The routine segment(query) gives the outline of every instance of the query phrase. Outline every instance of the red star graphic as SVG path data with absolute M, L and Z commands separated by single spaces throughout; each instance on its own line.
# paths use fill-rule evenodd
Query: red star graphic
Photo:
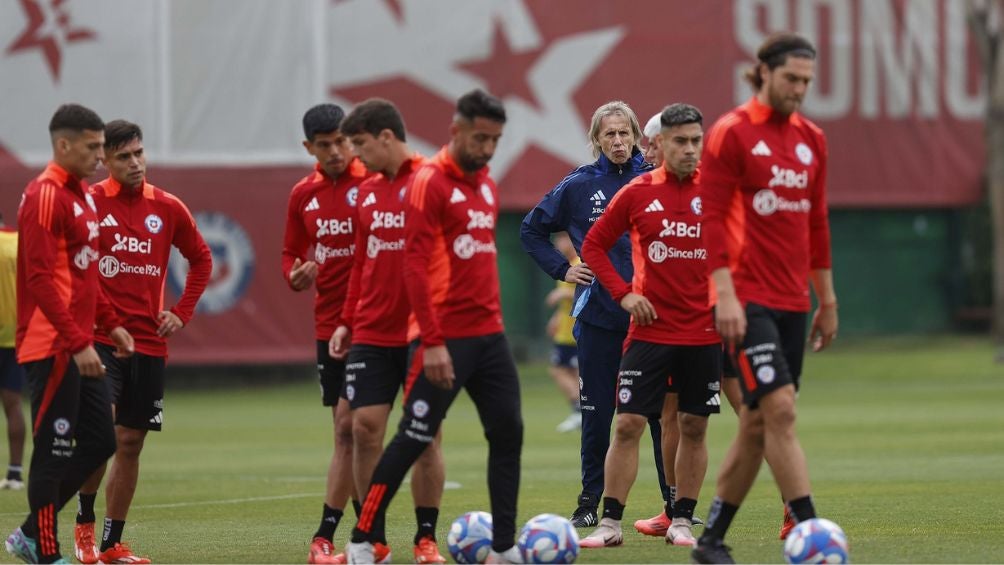
M 49 10 L 44 10 L 37 0 L 21 0 L 21 5 L 29 20 L 27 28 L 8 47 L 6 53 L 11 55 L 24 50 L 39 48 L 42 52 L 55 81 L 59 81 L 62 55 L 60 47 L 66 44 L 95 39 L 97 33 L 87 28 L 73 27 L 63 5 L 67 0 L 49 0 Z M 57 29 L 43 35 L 46 24 Z M 47 15 L 52 21 L 47 22 Z
M 489 92 L 502 99 L 510 95 L 520 97 L 532 106 L 539 109 L 540 107 L 527 81 L 528 73 L 543 48 L 539 48 L 519 53 L 513 51 L 505 37 L 500 24 L 496 20 L 491 54 L 484 60 L 458 65 L 463 69 L 480 77 L 487 85 Z

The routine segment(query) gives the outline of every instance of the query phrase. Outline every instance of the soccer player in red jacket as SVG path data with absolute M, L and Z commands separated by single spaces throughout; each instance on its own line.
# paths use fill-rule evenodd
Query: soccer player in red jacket
M 757 52 L 758 62 L 748 77 L 756 93 L 749 101 L 720 118 L 709 133 L 703 163 L 705 202 L 704 240 L 709 252 L 708 262 L 717 295 L 716 326 L 728 348 L 732 348 L 743 393 L 739 432 L 722 465 L 707 524 L 691 558 L 700 563 L 732 563 L 732 558 L 722 540 L 734 516 L 753 483 L 765 455 L 794 522 L 815 518 L 805 457 L 795 431 L 795 402 L 804 352 L 810 281 L 819 303 L 809 334 L 816 352 L 828 346 L 838 330 L 837 301 L 832 279 L 829 224 L 826 199 L 827 145 L 821 129 L 797 112 L 813 76 L 816 51 L 810 42 L 795 33 L 781 33 L 770 36 Z M 728 245 L 727 229 L 739 234 L 738 245 Z M 739 205 L 740 215 L 729 207 Z
M 406 194 L 406 242 L 404 275 L 409 299 L 421 330 L 421 344 L 415 354 L 423 369 L 409 389 L 399 427 L 375 469 L 362 511 L 347 552 L 351 563 L 373 563 L 375 532 L 407 471 L 433 441 L 451 403 L 462 388 L 466 388 L 477 409 L 489 444 L 488 479 L 494 532 L 490 562 L 519 562 L 515 541 L 515 523 L 523 432 L 518 376 L 502 326 L 495 228 L 498 211 L 498 192 L 486 168 L 502 134 L 506 116 L 502 101 L 478 89 L 459 97 L 449 144 L 416 173 Z M 438 257 L 447 257 L 448 271 L 445 294 L 439 297 L 431 290 L 429 265 Z
M 335 104 L 320 104 L 309 109 L 303 116 L 304 147 L 317 161 L 313 171 L 294 186 L 289 197 L 282 255 L 283 276 L 294 291 L 305 291 L 316 284 L 314 311 L 317 360 L 323 405 L 332 407 L 335 444 L 327 475 L 325 500 L 320 524 L 312 539 L 307 563 L 339 563 L 340 558 L 331 542 L 343 514 L 344 506 L 354 491 L 352 477 L 352 424 L 349 404 L 344 391 L 344 362 L 330 357 L 328 343 L 334 331 L 345 298 L 355 250 L 354 220 L 359 186 L 369 175 L 362 163 L 354 157 L 349 140 L 339 129 L 345 112 Z M 314 251 L 312 260 L 306 254 L 312 246 Z M 358 515 L 359 503 L 353 500 Z
M 346 359 L 346 393 L 352 410 L 353 432 L 353 476 L 357 492 L 366 492 L 375 467 L 381 456 L 388 418 L 398 390 L 404 386 L 409 372 L 408 338 L 410 307 L 403 277 L 405 245 L 405 193 L 414 173 L 427 160 L 407 147 L 404 120 L 391 101 L 371 99 L 358 104 L 342 122 L 341 132 L 350 138 L 359 158 L 374 175 L 360 185 L 355 228 L 357 249 L 341 320 L 330 341 L 330 354 L 337 359 Z M 445 476 L 438 434 L 437 439 L 418 459 L 411 480 L 418 530 L 414 539 L 414 562 L 419 563 L 445 563 L 436 543 L 435 531 Z M 390 560 L 384 533 L 377 531 L 374 552 L 375 562 Z
M 33 450 L 28 481 L 29 516 L 6 540 L 6 549 L 29 564 L 62 561 L 57 534 L 57 513 L 96 469 L 115 453 L 115 434 L 108 388 L 102 379 L 106 369 L 93 344 L 95 326 L 106 332 L 120 357 L 133 354 L 133 340 L 101 289 L 98 278 L 100 228 L 94 202 L 83 179 L 93 174 L 104 155 L 104 124 L 97 114 L 81 105 L 69 104 L 59 107 L 48 125 L 54 156 L 43 172 L 26 186 L 18 213 L 17 306 L 16 349 L 19 363 L 25 365 L 31 398 Z
M 114 307 L 123 316 L 126 329 L 134 336 L 136 353 L 128 359 L 116 359 L 111 339 L 101 331 L 96 336 L 96 348 L 105 366 L 115 414 L 117 448 L 106 486 L 106 512 L 100 546 L 95 547 L 95 497 L 106 467 L 102 465 L 81 488 L 75 530 L 75 555 L 80 563 L 151 563 L 147 558 L 137 556 L 121 541 L 126 518 L 138 481 L 140 456 L 148 431 L 161 431 L 168 338 L 189 323 L 212 272 L 212 255 L 186 206 L 177 198 L 146 181 L 146 158 L 140 126 L 124 120 L 114 120 L 105 126 L 105 164 L 110 177 L 90 187 L 101 226 L 99 271 L 102 288 Z M 190 264 L 184 290 L 176 305 L 165 310 L 163 293 L 172 245 L 177 248 Z
M 661 154 L 661 167 L 639 176 L 615 195 L 606 210 L 587 235 L 582 248 L 583 257 L 603 285 L 632 317 L 617 382 L 617 414 L 614 438 L 606 455 L 603 516 L 594 532 L 581 541 L 582 547 L 602 547 L 622 544 L 621 521 L 629 491 L 637 475 L 639 442 L 649 417 L 661 415 L 664 422 L 672 417 L 679 422 L 679 449 L 674 461 L 666 461 L 667 469 L 675 463 L 676 497 L 665 540 L 676 545 L 693 545 L 696 541 L 691 532 L 694 508 L 707 466 L 706 432 L 709 416 L 720 411 L 721 344 L 708 300 L 707 253 L 701 240 L 702 202 L 698 161 L 703 140 L 702 116 L 698 109 L 686 104 L 672 104 L 661 113 L 657 147 Z M 631 239 L 634 276 L 630 284 L 622 278 L 606 254 L 626 231 Z

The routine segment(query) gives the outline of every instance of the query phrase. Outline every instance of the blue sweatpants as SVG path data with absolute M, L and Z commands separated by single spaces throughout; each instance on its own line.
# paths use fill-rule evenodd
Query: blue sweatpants
M 582 416 L 581 439 L 581 460 L 582 494 L 594 495 L 599 501 L 604 489 L 604 463 L 610 440 L 611 426 L 615 412 L 616 386 L 626 332 L 614 331 L 580 321 L 575 324 L 579 361 L 580 383 L 580 400 Z M 649 419 L 655 462 L 660 489 L 665 501 L 669 495 L 665 480 L 661 449 L 661 426 L 658 416 Z

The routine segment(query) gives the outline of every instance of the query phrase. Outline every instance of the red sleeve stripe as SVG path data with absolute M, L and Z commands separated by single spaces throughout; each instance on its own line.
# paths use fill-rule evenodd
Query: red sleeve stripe
M 708 136 L 705 148 L 714 156 L 719 156 L 722 144 L 723 144 L 726 132 L 741 121 L 741 117 L 734 113 L 730 113 L 718 121 L 712 129 Z
M 52 219 L 55 195 L 53 185 L 47 183 L 42 186 L 40 198 L 39 211 L 39 223 L 48 231 L 52 232 Z
M 412 206 L 419 210 L 424 210 L 425 196 L 428 186 L 429 181 L 433 173 L 433 169 L 429 167 L 421 169 L 415 176 L 414 182 L 409 190 L 409 199 Z

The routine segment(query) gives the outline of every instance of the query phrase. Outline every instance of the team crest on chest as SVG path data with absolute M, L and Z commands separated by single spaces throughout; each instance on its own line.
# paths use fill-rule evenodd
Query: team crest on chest
M 690 203 L 690 207 L 692 211 L 695 215 L 702 215 L 702 202 L 700 196 L 695 196 Z
M 154 214 L 150 214 L 145 218 L 144 223 L 146 228 L 150 233 L 154 234 L 158 234 L 163 228 L 163 221 L 158 215 Z
M 346 201 L 349 206 L 355 207 L 357 202 L 358 188 L 359 187 L 353 186 L 346 192 Z
M 811 164 L 813 160 L 813 153 L 811 149 L 804 143 L 798 143 L 795 148 L 796 157 L 798 158 L 800 162 L 807 166 Z

